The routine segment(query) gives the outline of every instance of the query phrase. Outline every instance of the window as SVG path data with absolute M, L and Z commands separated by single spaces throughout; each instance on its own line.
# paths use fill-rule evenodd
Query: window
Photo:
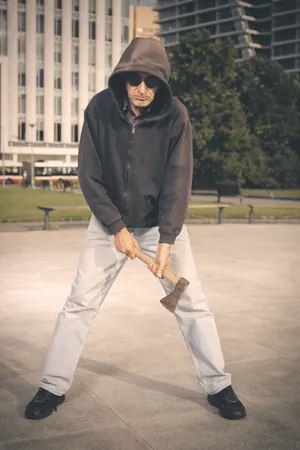
M 61 73 L 61 69 L 57 68 L 55 68 L 54 75 L 54 88 L 57 89 L 61 89 L 62 87 Z
M 73 11 L 78 12 L 79 12 L 79 0 L 73 0 Z
M 288 55 L 296 53 L 296 44 L 288 44 L 284 45 L 274 46 L 274 54 L 275 56 Z
M 287 29 L 279 31 L 276 31 L 274 34 L 274 40 L 275 42 L 286 41 L 296 39 L 296 28 L 290 28 L 292 29 Z
M 26 138 L 26 128 L 25 119 L 23 118 L 18 120 L 18 139 L 24 141 Z
M 288 70 L 289 69 L 294 69 L 295 67 L 295 60 L 294 58 L 291 58 L 287 59 L 283 59 L 279 61 L 278 62 L 282 65 L 284 69 Z
M 95 14 L 96 12 L 96 0 L 89 0 L 89 13 L 91 14 Z
M 57 122 L 55 123 L 54 124 L 54 141 L 59 142 L 61 142 L 61 123 Z
M 229 8 L 225 8 L 220 10 L 219 13 L 219 17 L 220 19 L 224 19 L 232 17 L 232 14 L 231 7 Z
M 39 36 L 41 37 L 37 37 L 36 43 L 37 51 L 37 61 L 39 62 L 43 62 L 44 60 L 44 43 L 43 36 Z
M 0 55 L 6 56 L 7 54 L 7 37 L 6 35 L 4 36 L 0 36 Z
M 122 27 L 122 43 L 128 43 L 128 25 L 126 25 Z
M 36 17 L 36 32 L 39 33 L 44 33 L 44 15 L 42 14 L 37 14 Z
M 297 0 L 289 0 L 288 2 L 285 0 L 281 1 L 274 2 L 274 12 L 276 13 L 280 12 L 284 12 L 297 9 Z
M 40 115 L 43 115 L 44 113 L 44 96 L 42 95 L 37 95 L 36 100 L 36 113 Z
M 73 98 L 72 101 L 72 108 L 71 106 L 72 113 L 73 118 L 74 116 L 78 116 L 79 105 L 78 101 L 79 102 L 78 98 Z
M 72 37 L 75 38 L 79 38 L 79 20 L 75 19 L 73 19 L 72 22 Z
M 212 22 L 216 20 L 216 12 L 214 11 L 210 12 L 209 12 L 199 15 L 199 23 L 205 23 Z
M 42 68 L 37 68 L 36 86 L 37 87 L 43 88 L 44 86 L 44 69 Z
M 226 22 L 220 23 L 220 29 L 219 27 L 220 33 L 225 33 L 236 30 L 235 29 L 235 26 L 233 22 L 229 21 L 231 22 Z
M 106 66 L 110 68 L 112 67 L 112 56 L 111 49 L 108 51 L 106 51 Z
M 61 98 L 60 96 L 55 96 L 54 99 L 54 114 L 57 115 L 61 115 L 62 106 L 60 105 L 62 105 Z
M 62 34 L 62 20 L 59 18 L 55 18 L 54 23 L 54 35 L 57 36 L 61 36 Z
M 112 23 L 108 22 L 106 22 L 106 41 L 111 42 L 112 42 Z
M 72 49 L 72 63 L 76 65 L 79 64 L 79 47 L 78 45 L 74 45 Z
M 26 12 L 24 11 L 19 11 L 18 14 L 18 31 L 23 32 L 27 31 L 26 30 Z
M 40 142 L 44 140 L 44 123 L 42 119 L 37 119 L 36 128 L 36 141 L 40 141 Z
M 55 0 L 55 8 L 59 10 L 63 9 L 62 8 L 62 0 Z
M 126 18 L 130 17 L 129 16 L 129 2 L 130 4 L 129 0 L 123 0 L 122 3 L 122 16 Z
M 18 99 L 18 113 L 21 114 L 25 114 L 26 112 L 26 94 L 19 94 Z
M 72 124 L 71 127 L 71 141 L 74 142 L 78 142 L 78 124 Z
M 23 7 L 21 6 L 26 6 L 26 0 L 18 0 L 18 4 L 20 8 L 20 6 Z
M 89 92 L 95 92 L 96 90 L 96 85 L 95 72 L 94 70 L 90 70 L 89 73 Z
M 89 42 L 89 53 L 88 64 L 92 66 L 95 66 L 96 62 L 96 47 L 94 42 Z
M 73 71 L 72 74 L 72 88 L 76 90 L 78 90 L 79 86 L 79 72 L 77 72 Z
M 54 62 L 59 63 L 63 62 L 62 61 L 62 46 L 61 42 L 55 42 L 54 45 Z
M 7 10 L 1 9 L 0 12 L 0 30 L 5 31 L 7 31 Z
M 18 37 L 18 56 L 20 60 L 24 60 L 26 55 L 26 42 L 25 35 Z
M 44 7 L 44 0 L 37 0 L 36 3 L 37 3 L 37 7 Z
M 284 27 L 290 25 L 296 25 L 297 21 L 297 15 L 295 14 L 286 14 L 288 15 L 284 15 L 276 17 L 275 16 L 273 23 L 274 27 Z
M 25 64 L 20 64 L 18 70 L 18 85 L 21 86 L 26 86 L 26 75 Z
M 111 16 L 112 16 L 113 0 L 106 0 L 106 15 Z
M 90 21 L 89 24 L 89 39 L 94 40 L 96 39 L 96 22 L 94 21 Z

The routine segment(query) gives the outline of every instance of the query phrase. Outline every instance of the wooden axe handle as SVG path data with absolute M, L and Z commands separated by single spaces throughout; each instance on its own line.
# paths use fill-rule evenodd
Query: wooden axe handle
M 135 255 L 143 262 L 148 266 L 149 265 L 156 262 L 151 258 L 151 257 L 147 255 L 139 249 L 135 247 L 134 250 Z M 168 269 L 166 268 L 163 273 L 163 278 L 167 279 L 167 280 L 175 286 L 181 278 Z

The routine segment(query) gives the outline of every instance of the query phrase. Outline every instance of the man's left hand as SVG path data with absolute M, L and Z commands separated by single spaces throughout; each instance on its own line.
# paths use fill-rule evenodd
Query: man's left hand
M 148 266 L 148 267 L 152 272 L 155 275 L 159 278 L 163 278 L 163 273 L 165 269 L 166 268 L 170 269 L 170 253 L 171 245 L 166 243 L 162 243 L 158 245 L 158 246 L 156 254 L 156 258 L 155 263 Z

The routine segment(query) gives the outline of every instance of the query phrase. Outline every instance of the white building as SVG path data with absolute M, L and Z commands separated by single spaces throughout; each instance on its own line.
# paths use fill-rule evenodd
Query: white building
M 29 161 L 32 156 L 34 160 L 55 160 L 76 161 L 78 152 L 78 142 L 83 121 L 84 109 L 92 97 L 107 86 L 107 81 L 112 69 L 128 44 L 128 30 L 129 0 L 0 0 L 0 108 L 1 138 L 0 143 L 1 157 L 22 161 Z

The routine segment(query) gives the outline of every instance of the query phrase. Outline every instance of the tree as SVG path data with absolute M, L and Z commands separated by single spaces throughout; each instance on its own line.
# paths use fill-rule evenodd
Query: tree
M 267 167 L 264 185 L 270 187 L 297 187 L 300 183 L 300 86 L 277 62 L 257 58 L 253 58 L 238 65 L 237 86 L 247 119 L 248 126 L 252 135 L 256 136 L 257 142 L 264 154 Z
M 207 32 L 198 30 L 189 34 L 181 40 L 179 44 L 171 48 L 168 53 L 172 70 L 172 74 L 170 82 L 174 95 L 178 97 L 188 109 L 193 127 L 194 151 L 194 185 L 213 186 L 216 181 L 227 179 L 234 180 L 240 183 L 250 182 L 254 184 L 259 183 L 264 172 L 264 158 L 259 148 L 249 134 L 246 117 L 236 87 L 236 68 L 234 47 L 230 40 L 212 40 Z

